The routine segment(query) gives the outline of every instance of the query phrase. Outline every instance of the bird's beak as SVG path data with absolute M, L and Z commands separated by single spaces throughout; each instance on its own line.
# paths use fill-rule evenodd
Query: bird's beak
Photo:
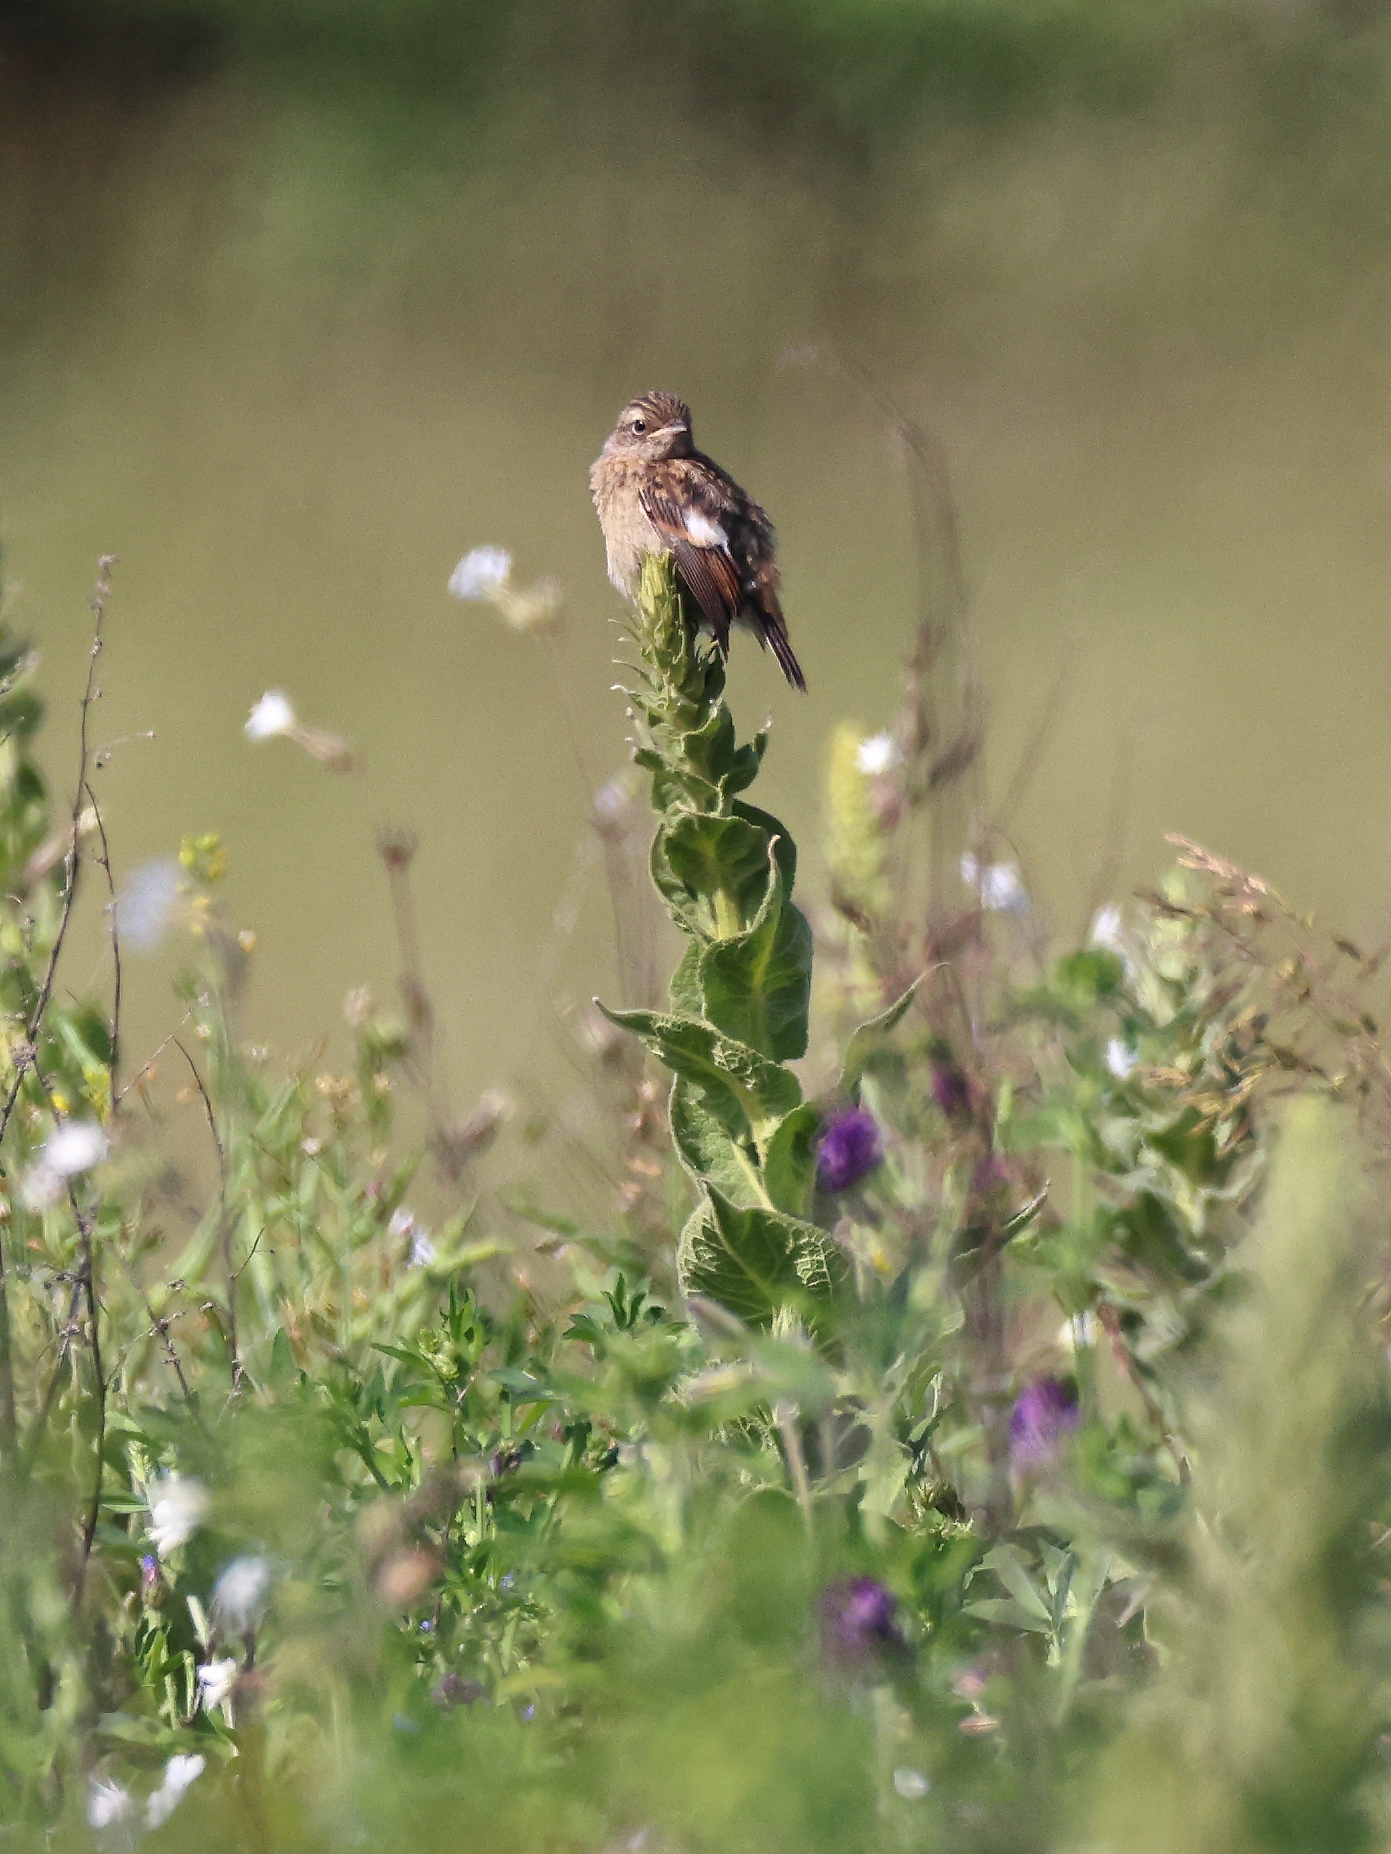
M 662 427 L 657 435 L 661 436 L 670 435 L 679 435 L 690 436 L 690 427 L 683 422 L 675 421 Z

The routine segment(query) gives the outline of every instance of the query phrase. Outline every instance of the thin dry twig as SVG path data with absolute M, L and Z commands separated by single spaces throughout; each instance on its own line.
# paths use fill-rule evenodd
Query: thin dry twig
M 226 1182 L 226 1158 L 225 1149 L 217 1126 L 214 1108 L 200 1072 L 192 1056 L 177 1034 L 173 1034 L 169 1039 L 183 1056 L 192 1074 L 195 1085 L 202 1101 L 208 1126 L 218 1155 L 219 1170 L 224 1186 Z
M 160 1056 L 171 1044 L 177 1041 L 179 1033 L 188 1023 L 194 1014 L 190 1006 L 184 1013 L 173 1031 L 167 1034 L 134 1072 L 129 1082 L 117 1094 L 113 1103 L 113 1108 L 121 1103 L 132 1088 L 136 1086 L 146 1077 Z
M 386 869 L 401 963 L 399 986 L 407 1014 L 427 1116 L 429 1145 L 439 1171 L 453 1184 L 457 1185 L 470 1159 L 478 1152 L 479 1115 L 460 1123 L 455 1121 L 442 1077 L 434 1008 L 424 976 L 410 871 L 419 843 L 414 833 L 401 827 L 385 826 L 378 831 L 378 852 Z

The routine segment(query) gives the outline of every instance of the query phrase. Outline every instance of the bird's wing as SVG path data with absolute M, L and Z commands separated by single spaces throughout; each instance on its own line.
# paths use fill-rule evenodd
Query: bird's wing
M 640 505 L 663 543 L 673 554 L 677 570 L 710 626 L 721 651 L 727 653 L 730 625 L 739 612 L 744 596 L 738 568 L 730 552 L 725 528 L 716 516 L 694 506 L 681 507 L 664 491 L 649 486 L 640 490 Z

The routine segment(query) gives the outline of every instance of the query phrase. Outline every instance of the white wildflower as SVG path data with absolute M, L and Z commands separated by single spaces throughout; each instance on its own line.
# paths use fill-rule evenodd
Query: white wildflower
M 490 601 L 507 585 L 512 567 L 512 557 L 506 550 L 495 546 L 482 546 L 474 549 L 460 560 L 448 582 L 448 591 L 458 599 L 468 601 Z
M 19 1194 L 24 1207 L 31 1212 L 39 1213 L 58 1202 L 63 1192 L 63 1181 L 57 1173 L 41 1163 L 34 1166 L 21 1182 Z
M 602 785 L 594 795 L 593 808 L 596 821 L 601 828 L 615 826 L 630 808 L 633 796 L 630 778 L 625 772 L 611 778 Z
M 1118 1079 L 1125 1079 L 1134 1068 L 1137 1060 L 1136 1054 L 1120 1037 L 1112 1037 L 1107 1044 L 1105 1054 L 1106 1068 Z
M 228 1657 L 207 1662 L 197 1668 L 197 1680 L 200 1699 L 206 1713 L 226 1705 L 230 1699 L 239 1669 L 235 1659 Z
M 903 753 L 894 737 L 889 732 L 882 732 L 860 741 L 856 753 L 856 763 L 859 771 L 866 776 L 874 777 L 884 775 L 903 763 Z
M 178 907 L 184 879 L 180 864 L 173 857 L 161 857 L 143 864 L 130 875 L 116 903 L 116 917 L 122 945 L 142 954 L 153 954 L 159 947 Z
M 286 737 L 334 773 L 349 774 L 360 770 L 360 762 L 348 742 L 339 735 L 303 724 L 298 718 L 289 699 L 281 690 L 269 690 L 251 710 L 243 729 L 247 739 L 261 741 L 276 737 Z
M 34 1212 L 42 1211 L 60 1199 L 66 1180 L 88 1170 L 107 1156 L 108 1144 L 104 1133 L 96 1122 L 68 1121 L 56 1129 L 46 1142 L 35 1163 L 22 1182 L 20 1195 L 25 1207 Z
M 133 1814 L 134 1804 L 130 1793 L 121 1785 L 111 1780 L 92 1778 L 89 1783 L 86 1811 L 87 1823 L 94 1829 L 104 1829 L 129 1818 Z
M 258 1555 L 243 1555 L 233 1560 L 222 1570 L 214 1586 L 212 1604 L 214 1616 L 229 1630 L 242 1634 L 255 1625 L 263 1610 L 272 1579 L 271 1566 L 266 1558 Z
M 163 1825 L 176 1808 L 184 1793 L 206 1768 L 206 1758 L 198 1754 L 176 1754 L 167 1761 L 161 1785 L 147 1798 L 146 1811 L 148 1824 L 153 1829 Z
M 149 1535 L 160 1558 L 166 1557 L 189 1540 L 198 1530 L 207 1514 L 210 1498 L 207 1488 L 197 1479 L 172 1473 L 158 1479 L 146 1492 L 150 1513 Z
M 912 1801 L 922 1800 L 929 1792 L 931 1787 L 930 1779 L 920 1770 L 910 1767 L 898 1767 L 893 1770 L 892 1777 L 893 1786 L 898 1796 L 905 1800 Z
M 1101 1326 L 1094 1313 L 1089 1310 L 1071 1317 L 1063 1322 L 1058 1331 L 1057 1340 L 1061 1348 L 1074 1353 L 1083 1348 L 1094 1346 L 1098 1343 L 1101 1335 Z
M 297 719 L 289 698 L 280 690 L 268 690 L 252 709 L 243 729 L 246 737 L 254 741 L 290 734 L 297 727 Z
M 414 1266 L 425 1266 L 436 1258 L 437 1250 L 427 1227 L 419 1222 L 412 1211 L 403 1205 L 392 1215 L 388 1227 L 389 1233 L 398 1239 L 409 1238 L 408 1262 Z
M 974 855 L 968 854 L 961 858 L 960 868 L 963 881 L 978 892 L 982 906 L 987 910 L 1022 915 L 1028 913 L 1030 906 L 1029 898 L 1016 869 L 1010 864 L 981 864 Z
M 1108 904 L 1097 912 L 1092 922 L 1089 937 L 1090 944 L 1118 952 L 1122 951 L 1121 934 L 1122 916 L 1120 907 Z
M 95 1121 L 69 1121 L 54 1131 L 43 1148 L 41 1162 L 63 1178 L 77 1175 L 90 1169 L 107 1156 L 108 1144 L 105 1134 Z

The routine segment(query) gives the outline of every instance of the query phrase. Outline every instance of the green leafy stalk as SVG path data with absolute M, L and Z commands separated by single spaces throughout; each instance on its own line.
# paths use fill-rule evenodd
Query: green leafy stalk
M 659 819 L 651 857 L 652 875 L 666 909 L 689 943 L 672 981 L 670 1011 L 607 1012 L 613 1022 L 634 1031 L 674 1075 L 670 1112 L 674 1141 L 698 1196 L 677 1248 L 682 1290 L 714 1299 L 753 1324 L 765 1324 L 789 1302 L 806 1312 L 831 1295 L 843 1271 L 838 1248 L 807 1216 L 814 1181 L 817 1116 L 786 1063 L 806 1053 L 812 954 L 810 926 L 791 898 L 796 870 L 796 848 L 783 824 L 741 797 L 757 776 L 768 741 L 765 731 L 741 746 L 724 695 L 725 669 L 718 652 L 701 645 L 669 555 L 645 561 L 639 597 L 638 687 L 630 692 L 644 736 L 635 758 L 652 776 L 652 802 Z

